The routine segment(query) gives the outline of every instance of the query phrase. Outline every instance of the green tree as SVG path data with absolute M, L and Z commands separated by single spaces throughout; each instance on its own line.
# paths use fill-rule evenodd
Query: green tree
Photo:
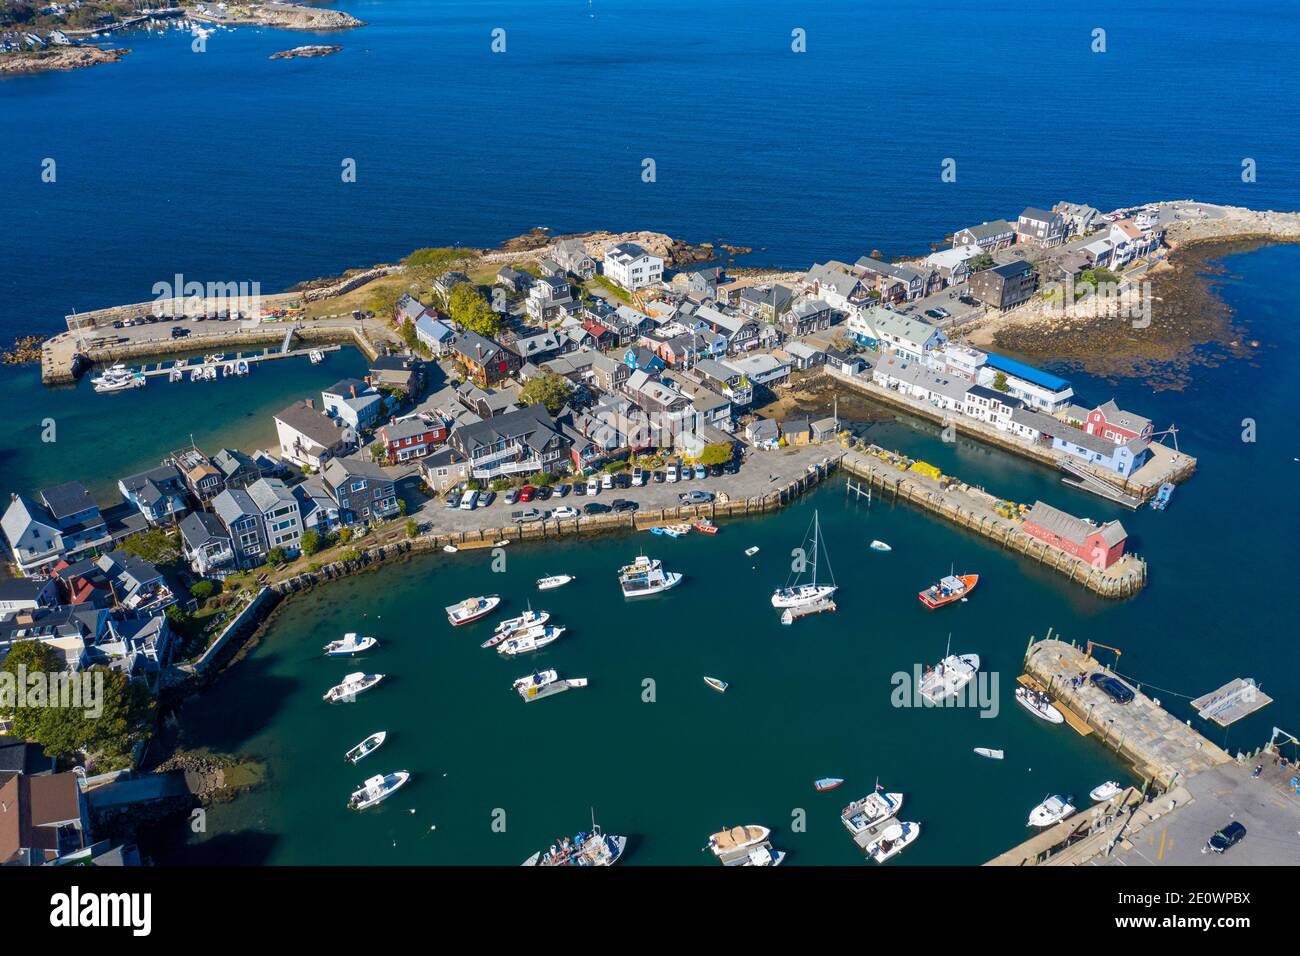
M 190 594 L 196 600 L 201 602 L 205 601 L 215 593 L 216 586 L 212 580 L 203 579 L 196 582 L 190 587 Z
M 489 304 L 474 286 L 467 284 L 461 284 L 454 287 L 449 296 L 448 311 L 454 322 L 469 330 L 488 337 L 494 336 L 500 332 L 503 326 L 503 318 L 491 309 Z
M 1009 391 L 1009 387 L 1006 374 L 1000 371 L 995 374 L 992 384 L 993 388 L 1001 392 L 1005 392 Z
M 309 529 L 303 533 L 300 544 L 302 550 L 304 554 L 309 556 L 317 553 L 321 550 L 325 543 L 320 533 L 315 529 Z
M 413 538 L 417 536 L 419 532 L 419 525 L 413 517 L 407 520 L 405 527 L 406 533 L 408 538 Z
M 267 564 L 273 566 L 278 566 L 284 564 L 288 558 L 286 551 L 283 547 L 277 546 L 272 548 L 267 552 L 266 559 Z
M 991 254 L 987 252 L 981 252 L 968 260 L 969 268 L 974 272 L 982 271 L 992 267 L 994 264 L 994 260 Z
M 168 564 L 178 559 L 180 554 L 177 537 L 160 528 L 152 528 L 144 532 L 124 539 L 118 547 L 128 553 L 154 564 Z
M 718 442 L 707 445 L 700 454 L 699 459 L 700 464 L 707 466 L 721 465 L 731 460 L 733 453 L 732 445 L 725 442 Z
M 520 392 L 519 401 L 525 405 L 543 405 L 549 413 L 553 415 L 560 411 L 573 391 L 573 385 L 566 377 L 553 372 L 549 372 L 539 378 L 533 378 L 526 382 Z

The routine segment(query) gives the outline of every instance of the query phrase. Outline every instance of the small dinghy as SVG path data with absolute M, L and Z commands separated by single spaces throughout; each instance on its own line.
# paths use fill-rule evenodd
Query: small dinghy
M 1098 802 L 1108 800 L 1120 793 L 1123 789 L 1118 782 L 1112 781 L 1108 781 L 1091 790 L 1089 795 L 1092 800 Z
M 1004 751 L 1000 749 L 994 749 L 982 747 L 977 747 L 973 749 L 976 754 L 990 759 L 1001 760 L 1004 758 Z
M 1064 717 L 1058 709 L 1054 707 L 1049 696 L 1041 692 L 1020 687 L 1015 690 L 1016 700 L 1031 713 L 1043 720 L 1055 724 L 1060 724 L 1064 722 Z
M 720 693 L 725 693 L 730 683 L 713 677 L 705 676 L 702 678 L 706 684 Z
M 813 782 L 816 791 L 821 792 L 833 790 L 841 786 L 845 781 L 841 778 L 834 778 L 828 777 L 819 779 Z
M 870 545 L 871 549 L 878 552 L 888 552 L 892 551 L 892 547 L 883 541 L 877 540 L 873 540 Z
M 458 553 L 459 548 L 452 544 L 448 544 L 442 547 L 443 552 L 448 553 Z
M 348 632 L 342 639 L 329 642 L 324 648 L 326 656 L 352 656 L 371 649 L 379 644 L 376 638 L 368 636 L 359 638 L 356 633 Z
M 881 836 L 864 848 L 867 855 L 877 863 L 884 863 L 898 855 L 920 835 L 920 824 L 913 822 L 898 822 L 887 826 Z
M 350 764 L 355 764 L 379 748 L 386 741 L 386 731 L 380 731 L 367 737 L 361 742 L 346 752 L 345 758 Z
M 343 682 L 329 689 L 323 696 L 323 700 L 330 703 L 354 701 L 357 695 L 375 686 L 384 678 L 384 674 L 373 674 L 369 675 L 361 672 L 356 672 L 345 676 Z
M 362 810 L 376 805 L 386 799 L 408 782 L 411 775 L 406 770 L 383 775 L 376 775 L 366 780 L 362 787 L 352 794 L 348 802 L 348 809 Z
M 1028 825 L 1040 828 L 1050 826 L 1072 815 L 1076 810 L 1067 797 L 1059 795 L 1053 795 L 1046 799 L 1032 810 L 1028 819 Z
M 559 588 L 575 580 L 574 576 L 566 574 L 552 575 L 540 578 L 537 582 L 537 586 L 539 590 L 551 590 Z
M 752 556 L 758 553 L 760 549 L 758 546 L 753 546 L 748 548 L 744 552 L 746 556 Z
M 450 623 L 454 626 L 459 626 L 479 619 L 487 615 L 499 605 L 501 600 L 496 594 L 488 596 L 471 597 L 457 604 L 445 608 Z
M 708 519 L 701 519 L 696 521 L 692 525 L 693 529 L 698 532 L 711 535 L 716 535 L 720 529 Z

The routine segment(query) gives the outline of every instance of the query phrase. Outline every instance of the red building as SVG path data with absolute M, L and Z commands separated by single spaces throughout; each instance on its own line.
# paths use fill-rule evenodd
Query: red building
M 1090 412 L 1085 423 L 1085 432 L 1110 440 L 1119 446 L 1137 438 L 1147 439 L 1152 435 L 1152 423 L 1144 417 L 1120 409 L 1112 399 Z
M 426 456 L 445 442 L 448 434 L 448 428 L 439 421 L 434 420 L 432 424 L 418 417 L 382 425 L 378 430 L 378 436 L 386 447 L 388 460 L 393 463 L 403 462 Z
M 1100 569 L 1108 568 L 1124 556 L 1127 534 L 1118 521 L 1111 521 L 1099 526 L 1093 525 L 1038 500 L 1026 515 L 1022 528 L 1026 533 L 1058 549 L 1075 556 Z

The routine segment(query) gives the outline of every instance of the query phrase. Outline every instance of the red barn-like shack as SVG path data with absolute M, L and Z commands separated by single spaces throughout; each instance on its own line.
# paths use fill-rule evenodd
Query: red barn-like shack
M 1037 501 L 1024 518 L 1023 528 L 1026 533 L 1102 569 L 1108 568 L 1124 555 L 1127 534 L 1120 522 L 1111 521 L 1099 526 L 1068 514 L 1041 501 Z

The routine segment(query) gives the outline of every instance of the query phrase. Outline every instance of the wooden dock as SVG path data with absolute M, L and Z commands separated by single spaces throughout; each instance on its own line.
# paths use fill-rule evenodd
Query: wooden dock
M 210 365 L 219 369 L 230 363 L 244 361 L 250 365 L 271 360 L 308 357 L 313 350 L 323 353 L 340 351 L 343 346 L 336 344 L 318 346 L 286 351 L 272 351 L 268 349 L 258 353 L 245 354 L 239 351 L 231 357 L 224 357 L 220 362 L 208 362 L 204 359 L 192 360 L 184 360 L 184 364 L 170 363 L 159 363 L 153 367 L 140 367 L 139 372 L 149 378 L 158 377 L 170 377 L 173 372 L 179 369 L 184 375 L 184 381 L 190 381 L 190 372 L 205 365 Z

